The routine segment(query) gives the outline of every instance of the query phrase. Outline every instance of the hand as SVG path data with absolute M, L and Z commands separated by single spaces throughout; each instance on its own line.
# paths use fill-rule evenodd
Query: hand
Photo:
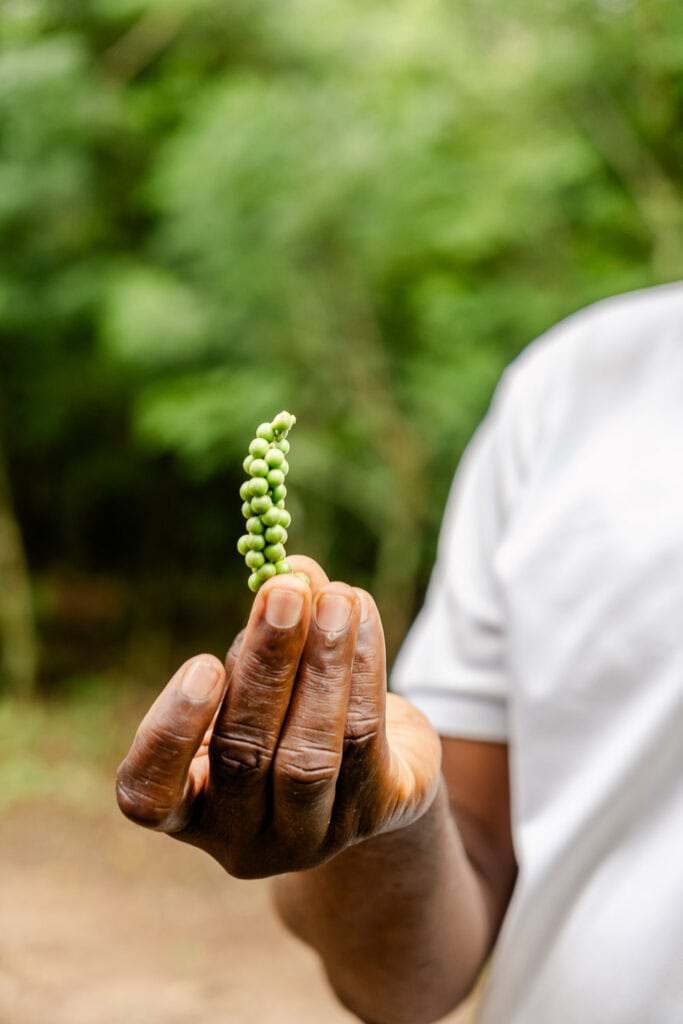
M 177 672 L 146 715 L 117 776 L 117 795 L 121 811 L 135 822 L 167 833 L 206 850 L 236 877 L 261 877 L 317 866 L 358 841 L 409 825 L 428 809 L 437 791 L 440 766 L 440 745 L 436 733 L 417 710 L 395 695 L 387 695 L 383 632 L 377 608 L 369 594 L 342 583 L 331 582 L 313 560 L 300 556 L 290 559 L 295 571 L 305 570 L 312 585 L 288 574 L 269 580 L 256 595 L 246 629 L 236 638 L 223 667 L 215 657 L 204 654 L 189 660 Z

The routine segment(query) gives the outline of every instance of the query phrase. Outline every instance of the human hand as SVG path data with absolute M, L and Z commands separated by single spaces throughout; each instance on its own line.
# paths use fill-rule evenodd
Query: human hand
M 384 642 L 380 616 L 370 594 L 337 581 L 330 583 L 321 568 L 310 559 L 298 555 L 290 560 L 294 571 L 306 571 L 312 586 L 291 574 L 270 579 L 255 597 L 248 623 L 227 654 L 225 668 L 210 654 L 192 658 L 179 669 L 145 716 L 117 776 L 117 797 L 122 812 L 134 822 L 166 833 L 207 851 L 235 877 L 261 877 L 314 867 L 360 841 L 411 824 L 429 808 L 439 784 L 440 746 L 437 734 L 417 710 L 397 696 L 387 695 Z

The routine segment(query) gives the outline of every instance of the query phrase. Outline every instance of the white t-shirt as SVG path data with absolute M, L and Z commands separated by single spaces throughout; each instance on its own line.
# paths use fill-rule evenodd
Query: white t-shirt
M 478 1024 L 681 1024 L 683 1020 L 683 283 L 610 299 L 572 317 L 529 347 L 506 371 L 488 415 L 475 436 L 456 475 L 443 526 L 438 559 L 425 604 L 397 660 L 391 686 L 421 708 L 442 735 L 509 742 L 513 833 L 520 873 L 486 981 Z

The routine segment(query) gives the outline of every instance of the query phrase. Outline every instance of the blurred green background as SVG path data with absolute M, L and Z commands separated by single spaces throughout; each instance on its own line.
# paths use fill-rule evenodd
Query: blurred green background
M 683 269 L 683 6 L 679 0 L 450 0 L 308 0 L 4 0 L 0 13 L 0 690 L 57 693 L 75 685 L 122 678 L 161 683 L 177 662 L 203 647 L 220 653 L 247 615 L 250 599 L 239 555 L 241 462 L 256 425 L 285 406 L 298 416 L 290 460 L 291 549 L 318 557 L 331 575 L 371 589 L 380 605 L 393 654 L 425 591 L 445 496 L 457 461 L 506 363 L 531 339 L 577 308 L 609 294 L 679 278 Z

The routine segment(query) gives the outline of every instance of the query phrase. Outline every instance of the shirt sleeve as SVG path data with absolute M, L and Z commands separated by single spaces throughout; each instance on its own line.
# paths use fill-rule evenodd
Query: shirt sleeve
M 508 391 L 508 371 L 498 388 L 491 409 L 473 437 L 461 461 L 452 486 L 441 529 L 436 562 L 424 604 L 397 657 L 391 679 L 391 689 L 417 705 L 441 735 L 505 742 L 508 735 L 509 676 L 506 664 L 506 618 L 503 594 L 497 572 L 497 556 L 503 541 L 509 510 L 520 474 L 520 453 L 515 443 L 514 412 Z

